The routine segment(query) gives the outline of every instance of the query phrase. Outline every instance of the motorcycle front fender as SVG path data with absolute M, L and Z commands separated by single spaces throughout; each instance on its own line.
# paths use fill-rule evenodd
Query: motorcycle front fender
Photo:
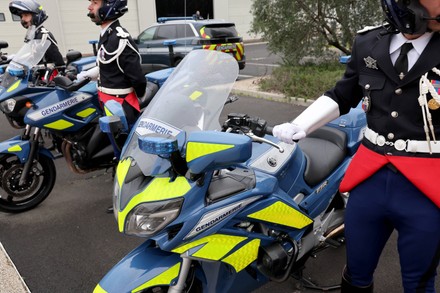
M 109 271 L 94 289 L 93 293 L 110 293 L 139 292 L 147 288 L 157 286 L 168 286 L 174 284 L 179 274 L 182 260 L 178 254 L 162 251 L 158 247 L 154 246 L 152 241 L 146 241 L 127 255 Z
M 15 155 L 19 158 L 22 163 L 26 162 L 28 160 L 30 151 L 30 142 L 27 140 L 22 140 L 20 136 L 16 136 L 0 143 L 0 154 L 11 154 Z M 54 158 L 50 151 L 44 148 L 38 147 L 38 152 L 54 160 Z

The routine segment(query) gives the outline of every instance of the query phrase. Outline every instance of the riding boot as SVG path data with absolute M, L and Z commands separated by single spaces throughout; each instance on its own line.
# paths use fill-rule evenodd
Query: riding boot
M 363 287 L 358 287 L 351 284 L 348 280 L 351 279 L 347 276 L 346 271 L 346 267 L 342 275 L 341 289 L 341 293 L 373 293 L 373 283 L 370 284 L 370 285 Z

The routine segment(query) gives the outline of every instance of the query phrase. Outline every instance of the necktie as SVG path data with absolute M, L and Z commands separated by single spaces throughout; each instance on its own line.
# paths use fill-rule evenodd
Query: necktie
M 394 66 L 399 76 L 402 80 L 408 71 L 408 61 L 407 54 L 413 47 L 412 43 L 405 43 L 401 46 L 401 50 L 399 55 L 396 61 Z

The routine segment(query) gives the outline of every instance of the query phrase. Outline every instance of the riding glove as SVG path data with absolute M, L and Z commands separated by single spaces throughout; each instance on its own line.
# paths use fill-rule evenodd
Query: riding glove
M 77 76 L 77 81 L 79 82 L 85 79 L 88 79 L 96 81 L 98 79 L 99 71 L 99 67 L 97 66 L 87 70 L 81 71 Z
M 293 142 L 297 141 L 305 137 L 306 136 L 306 132 L 299 126 L 295 124 L 289 123 L 283 123 L 283 124 L 275 126 L 273 129 L 273 135 L 279 139 L 280 140 L 286 143 L 293 144 Z

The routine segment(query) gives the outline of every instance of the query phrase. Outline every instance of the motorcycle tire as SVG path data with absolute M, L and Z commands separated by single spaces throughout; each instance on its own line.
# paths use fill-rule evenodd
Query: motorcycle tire
M 5 155 L 0 157 L 0 210 L 11 213 L 17 213 L 26 211 L 34 208 L 47 198 L 54 186 L 56 179 L 56 169 L 53 160 L 47 156 L 41 155 L 37 156 L 31 169 L 28 179 L 22 187 L 18 185 L 24 166 L 16 156 L 12 155 Z

